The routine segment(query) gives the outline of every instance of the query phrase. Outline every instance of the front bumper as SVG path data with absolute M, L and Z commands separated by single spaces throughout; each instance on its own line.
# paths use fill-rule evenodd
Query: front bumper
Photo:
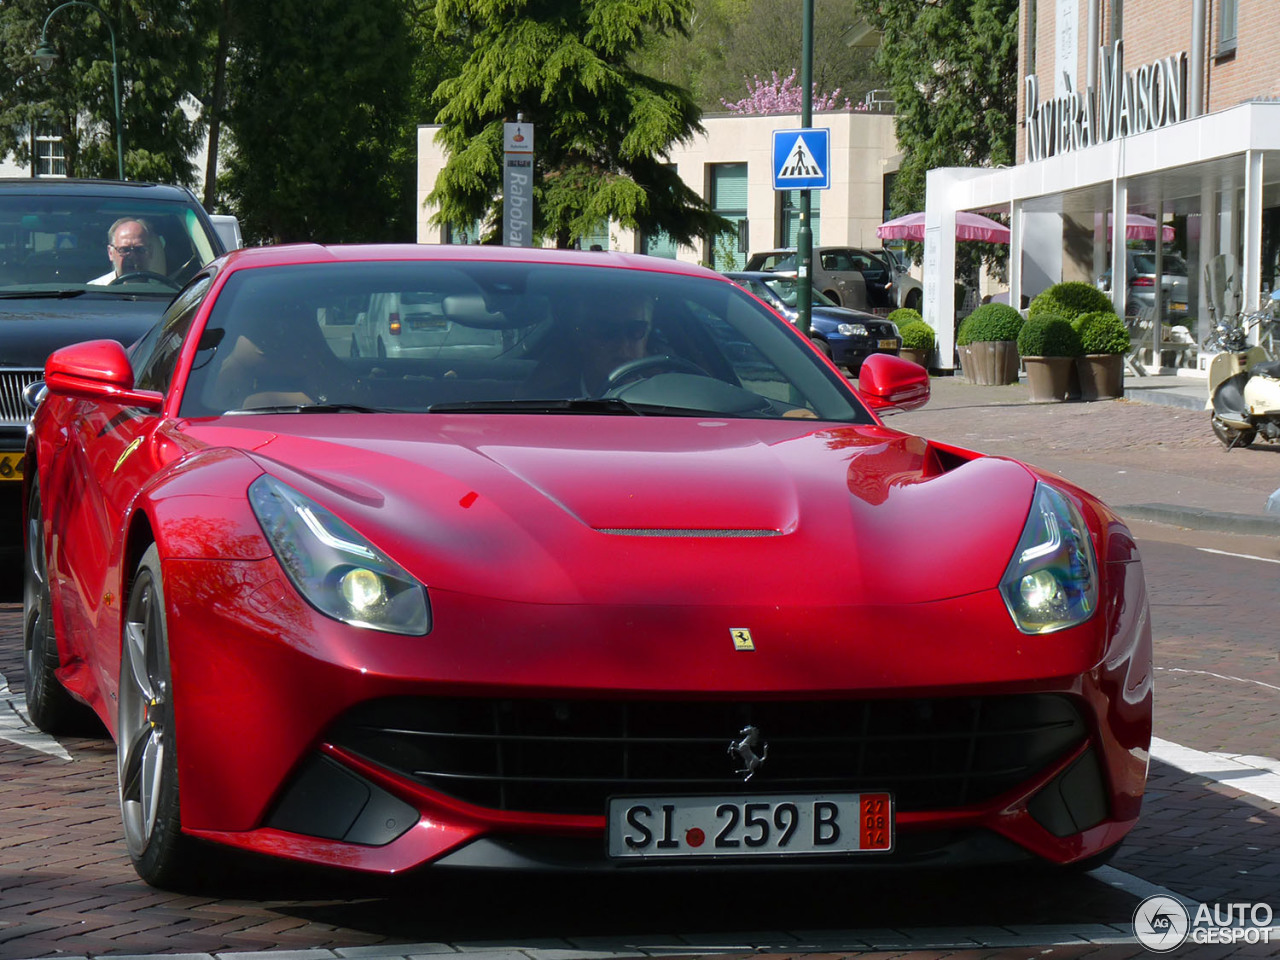
M 897 816 L 898 843 L 894 854 L 841 860 L 845 864 L 992 862 L 1033 858 L 1067 864 L 1118 843 L 1137 818 L 1145 782 L 1151 706 L 1150 635 L 1140 563 L 1110 564 L 1110 597 L 1090 623 L 1046 639 L 1017 636 L 998 600 L 982 595 L 934 604 L 913 612 L 915 656 L 833 662 L 817 673 L 795 662 L 810 651 L 801 643 L 777 659 L 738 656 L 736 672 L 722 669 L 693 642 L 683 643 L 681 659 L 634 655 L 599 638 L 610 635 L 606 615 L 596 610 L 586 640 L 565 631 L 580 611 L 547 610 L 432 592 L 437 629 L 426 637 L 395 637 L 351 629 L 316 614 L 289 589 L 274 561 L 165 561 L 184 830 L 213 842 L 295 860 L 389 875 L 428 864 L 624 869 L 604 857 L 603 812 L 582 808 L 512 809 L 413 774 L 422 758 L 393 744 L 384 750 L 350 733 L 378 703 L 459 700 L 615 705 L 620 701 L 672 704 L 672 716 L 693 701 L 731 712 L 745 703 L 829 702 L 835 715 L 863 700 L 921 713 L 919 705 L 977 698 L 1044 697 L 1071 705 L 1080 727 L 1016 778 L 991 791 L 905 804 Z M 859 615 L 885 637 L 904 636 L 903 611 L 869 608 Z M 837 630 L 848 609 L 809 616 L 818 635 Z M 869 782 L 905 796 L 906 786 L 885 766 Z M 483 634 L 443 626 L 450 623 L 484 624 Z M 658 610 L 654 617 L 669 624 L 672 611 Z

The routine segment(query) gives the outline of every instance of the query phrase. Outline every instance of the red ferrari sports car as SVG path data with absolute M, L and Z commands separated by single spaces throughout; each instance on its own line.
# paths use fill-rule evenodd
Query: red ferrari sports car
M 857 390 L 793 327 L 731 281 L 698 267 L 632 255 L 469 247 L 285 247 L 239 250 L 214 261 L 181 291 L 155 329 L 130 348 L 100 339 L 51 355 L 26 451 L 27 552 L 24 621 L 29 713 L 44 731 L 68 730 L 93 710 L 118 743 L 119 796 L 128 848 L 140 877 L 164 887 L 198 874 L 210 844 L 381 875 L 430 866 L 674 871 L 684 867 L 1098 862 L 1135 824 L 1145 786 L 1152 706 L 1151 639 L 1143 567 L 1127 527 L 1099 500 L 1036 468 L 907 435 L 883 425 L 879 414 L 928 400 L 925 371 L 892 355 L 868 358 Z

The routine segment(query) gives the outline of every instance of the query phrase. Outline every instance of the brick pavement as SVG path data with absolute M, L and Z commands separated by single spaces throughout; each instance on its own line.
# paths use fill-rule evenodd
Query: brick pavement
M 923 409 L 889 417 L 887 425 L 984 452 L 1026 460 L 1076 482 L 1116 507 L 1134 504 L 1169 503 L 1191 510 L 1208 510 L 1264 517 L 1266 498 L 1280 486 L 1280 445 L 1255 444 L 1252 448 L 1228 451 L 1211 435 L 1206 412 L 1127 399 L 1089 403 L 1032 404 L 1024 385 L 978 386 L 957 378 L 933 378 L 931 402 Z M 1280 517 L 1273 527 L 1280 534 Z

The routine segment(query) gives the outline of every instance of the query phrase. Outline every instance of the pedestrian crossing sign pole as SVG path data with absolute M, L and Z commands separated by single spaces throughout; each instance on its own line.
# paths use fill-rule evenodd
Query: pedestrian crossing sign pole
M 773 168 L 774 190 L 800 190 L 800 221 L 796 241 L 797 257 L 797 327 L 808 336 L 811 326 L 811 295 L 812 235 L 810 225 L 810 190 L 830 188 L 830 130 L 808 127 L 811 120 L 811 99 L 806 95 L 802 101 L 801 129 L 773 131 Z M 805 53 L 802 78 L 806 91 L 811 89 L 812 0 L 804 0 L 803 38 Z
M 829 130 L 823 127 L 773 131 L 773 169 L 775 190 L 815 189 L 828 189 L 830 185 L 830 139 Z

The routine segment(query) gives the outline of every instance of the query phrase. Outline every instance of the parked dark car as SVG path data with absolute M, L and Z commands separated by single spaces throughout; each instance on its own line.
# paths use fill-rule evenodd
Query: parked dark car
M 881 257 L 867 250 L 843 246 L 815 246 L 813 250 L 812 271 L 812 285 L 836 305 L 857 309 L 882 309 L 888 311 L 898 306 L 891 267 Z M 746 266 L 747 271 L 770 271 L 795 275 L 797 269 L 796 252 L 794 247 L 751 253 Z
M 46 357 L 57 348 L 83 340 L 114 339 L 128 345 L 143 335 L 163 313 L 177 291 L 205 264 L 225 251 L 203 207 L 188 189 L 168 185 L 68 179 L 0 179 L 0 563 L 21 552 L 21 485 L 27 424 L 32 411 L 23 400 L 24 389 L 42 378 Z M 109 229 L 122 218 L 144 219 L 161 245 L 154 270 L 116 276 L 108 253 Z
M 810 339 L 836 363 L 856 375 L 864 359 L 874 353 L 898 354 L 902 345 L 897 326 L 886 319 L 867 313 L 837 306 L 814 287 L 812 294 Z M 794 277 L 769 271 L 741 271 L 724 274 L 759 298 L 792 323 L 796 321 L 798 314 L 798 282 Z

